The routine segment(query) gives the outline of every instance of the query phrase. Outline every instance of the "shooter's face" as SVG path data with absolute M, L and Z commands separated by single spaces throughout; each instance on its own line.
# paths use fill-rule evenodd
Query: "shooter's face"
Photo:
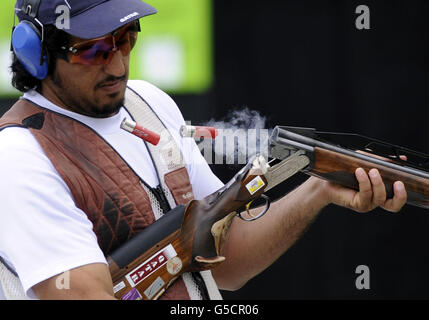
M 56 104 L 66 109 L 85 115 L 93 117 L 102 118 L 108 117 L 117 113 L 123 104 L 125 92 L 129 74 L 129 55 L 124 56 L 119 49 L 114 55 L 109 64 L 101 65 L 91 65 L 73 64 L 58 58 L 55 73 L 44 81 L 42 85 L 42 94 Z M 73 38 L 72 43 L 79 40 Z

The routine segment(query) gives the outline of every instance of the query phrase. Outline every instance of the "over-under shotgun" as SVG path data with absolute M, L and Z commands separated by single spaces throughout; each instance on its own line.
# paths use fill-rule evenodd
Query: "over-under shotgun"
M 201 200 L 193 200 L 185 206 L 178 206 L 112 253 L 108 258 L 109 265 L 114 285 L 115 296 L 119 299 L 139 299 L 150 300 L 159 298 L 172 283 L 183 273 L 206 270 L 213 268 L 225 260 L 219 253 L 233 218 L 237 215 L 246 220 L 251 221 L 259 218 L 267 212 L 270 202 L 264 193 L 300 171 L 312 175 L 358 190 L 358 185 L 354 172 L 360 167 L 368 171 L 373 168 L 378 169 L 384 181 L 388 197 L 393 197 L 393 183 L 399 180 L 404 182 L 408 196 L 408 203 L 425 208 L 429 207 L 429 156 L 408 149 L 358 135 L 319 132 L 314 129 L 278 126 L 274 129 L 270 139 L 270 162 L 261 155 L 256 156 L 221 189 Z M 257 216 L 251 216 L 249 210 L 250 203 L 259 198 L 265 199 L 265 206 Z

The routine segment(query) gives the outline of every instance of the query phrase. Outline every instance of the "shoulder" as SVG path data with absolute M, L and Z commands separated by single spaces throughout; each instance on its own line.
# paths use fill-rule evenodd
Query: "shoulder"
M 37 141 L 28 129 L 19 127 L 8 127 L 0 131 L 0 151 L 3 156 L 3 152 L 37 152 L 42 151 Z
M 173 99 L 166 93 L 154 85 L 146 81 L 140 80 L 130 80 L 127 86 L 133 90 L 143 98 L 160 118 L 168 124 L 176 124 L 180 123 L 181 126 L 185 122 L 182 114 L 179 108 Z
M 150 97 L 151 99 L 155 99 L 172 100 L 170 96 L 165 92 L 153 84 L 143 80 L 129 80 L 127 84 L 128 86 L 129 87 L 141 95 L 144 96 Z
M 33 177 L 40 174 L 52 177 L 56 180 L 60 180 L 56 171 L 52 163 L 46 155 L 38 142 L 27 128 L 11 127 L 0 130 L 0 175 L 3 177 L 8 177 L 16 181 L 13 177 L 20 177 L 25 181 L 29 180 L 24 176 Z M 3 179 L 3 181 L 10 181 L 9 179 Z M 16 182 L 22 184 L 21 180 Z M 0 186 L 4 184 L 0 182 Z

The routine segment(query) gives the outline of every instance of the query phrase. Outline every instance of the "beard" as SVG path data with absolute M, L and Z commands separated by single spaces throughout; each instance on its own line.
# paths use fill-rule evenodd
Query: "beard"
M 51 79 L 55 89 L 55 93 L 62 103 L 71 111 L 84 115 L 97 118 L 108 118 L 118 113 L 124 104 L 125 96 L 124 98 L 125 92 L 120 92 L 107 95 L 109 102 L 101 105 L 97 100 L 92 101 L 88 98 L 82 97 L 77 90 L 71 85 L 66 85 L 65 82 L 55 71 Z M 115 81 L 126 81 L 128 76 L 118 77 L 109 76 L 101 83 L 95 86 L 93 90 L 97 90 L 103 83 Z
M 101 106 L 101 108 L 98 106 L 92 105 L 86 106 L 90 108 L 90 115 L 97 118 L 105 118 L 109 117 L 118 113 L 122 107 L 123 107 L 125 98 L 123 96 L 116 102 L 114 102 L 110 104 L 106 104 Z M 118 96 L 120 94 L 114 94 L 112 98 L 116 98 L 114 96 Z

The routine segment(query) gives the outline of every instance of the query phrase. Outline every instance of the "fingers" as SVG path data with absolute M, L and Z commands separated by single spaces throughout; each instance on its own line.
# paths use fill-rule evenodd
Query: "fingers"
M 359 192 L 356 193 L 351 206 L 355 210 L 361 212 L 369 211 L 373 208 L 372 203 L 373 192 L 371 182 L 366 172 L 362 168 L 358 168 L 355 172 L 355 175 L 359 185 Z
M 373 192 L 373 203 L 375 206 L 379 206 L 390 212 L 397 212 L 405 205 L 407 198 L 405 187 L 403 183 L 399 181 L 395 182 L 393 186 L 394 190 L 394 195 L 392 199 L 386 199 L 386 191 L 384 183 L 377 169 L 373 169 L 368 172 L 372 184 Z
M 386 194 L 386 189 L 380 174 L 379 173 L 377 169 L 371 169 L 368 174 L 370 178 L 372 186 L 373 194 L 373 204 L 376 206 L 381 206 L 385 204 L 387 195 Z
M 394 192 L 394 196 L 392 199 L 388 199 L 381 207 L 388 211 L 393 212 L 398 212 L 405 204 L 407 200 L 407 195 L 406 190 L 404 184 L 400 181 L 396 181 L 393 186 Z
M 404 184 L 399 181 L 394 183 L 394 197 L 391 199 L 387 199 L 386 189 L 382 177 L 377 169 L 372 169 L 366 174 L 365 170 L 358 168 L 355 173 L 359 184 L 359 191 L 356 195 L 354 203 L 355 210 L 362 212 L 370 211 L 376 207 L 379 206 L 390 212 L 398 212 L 406 202 L 407 196 Z
M 332 198 L 331 203 L 346 207 L 358 212 L 367 212 L 372 210 L 377 207 L 381 207 L 390 212 L 397 212 L 405 205 L 407 198 L 406 188 L 402 182 L 395 182 L 393 186 L 394 192 L 394 197 L 391 199 L 387 199 L 386 188 L 383 180 L 378 170 L 376 169 L 372 169 L 367 173 L 362 167 L 355 170 L 355 174 L 359 187 L 359 191 L 332 184 L 330 185 Z

